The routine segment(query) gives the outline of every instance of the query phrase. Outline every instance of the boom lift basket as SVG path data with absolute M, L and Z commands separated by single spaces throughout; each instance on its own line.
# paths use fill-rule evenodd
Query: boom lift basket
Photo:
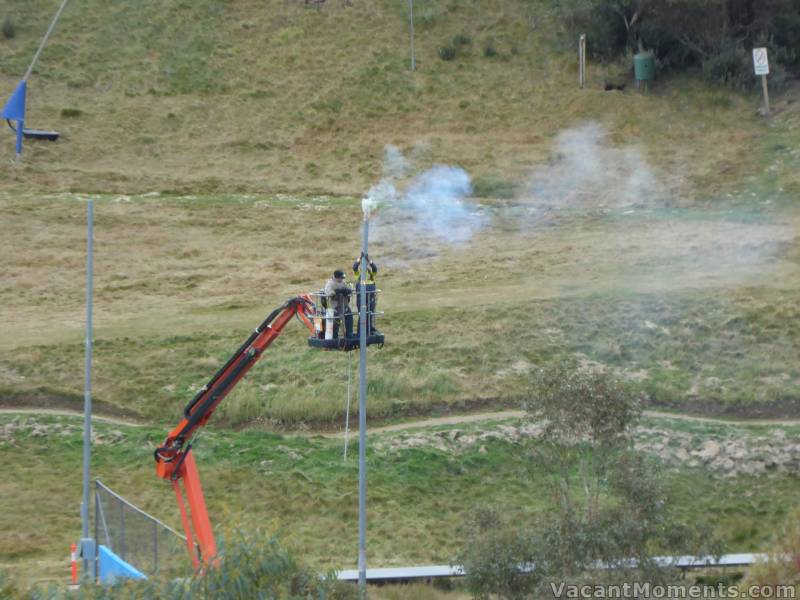
M 339 292 L 335 298 L 329 300 L 323 290 L 309 294 L 313 302 L 311 317 L 316 331 L 307 339 L 310 347 L 332 350 L 351 351 L 360 348 L 359 321 L 359 314 L 357 306 L 352 313 L 349 308 L 343 308 L 349 304 L 350 296 L 355 296 L 356 302 L 360 302 L 359 298 L 360 294 L 358 290 L 352 292 Z M 384 313 L 376 311 L 377 295 L 381 292 L 373 285 L 367 284 L 366 289 L 367 321 L 367 333 L 366 342 L 367 346 L 377 344 L 382 346 L 384 342 L 384 335 L 375 328 L 375 319 Z M 347 328 L 347 320 L 351 320 L 352 326 Z M 350 328 L 350 335 L 346 334 Z

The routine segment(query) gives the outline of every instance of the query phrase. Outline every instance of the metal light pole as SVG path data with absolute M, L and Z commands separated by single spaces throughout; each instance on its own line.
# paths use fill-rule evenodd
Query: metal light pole
M 360 284 L 359 297 L 360 301 L 359 320 L 359 348 L 360 352 L 359 375 L 359 545 L 358 560 L 359 582 L 359 595 L 362 600 L 366 597 L 366 423 L 366 394 L 367 340 L 367 309 L 366 278 L 369 224 L 369 216 L 365 213 L 363 221 L 362 246 L 360 273 Z
M 91 396 L 92 338 L 92 306 L 93 284 L 93 201 L 89 199 L 87 209 L 87 269 L 86 292 L 86 329 L 85 352 L 84 407 L 83 464 L 83 494 L 81 506 L 82 527 L 81 550 L 81 555 L 83 559 L 83 575 L 90 574 L 93 580 L 95 576 L 95 556 L 94 541 L 89 534 L 90 486 L 91 426 L 92 401 Z
M 413 0 L 409 0 L 410 31 L 410 40 L 411 62 L 411 70 L 415 71 L 416 68 L 415 63 L 414 34 L 413 4 Z
M 37 50 L 22 80 L 26 81 L 29 77 L 42 51 L 54 29 L 68 1 L 69 0 L 63 0 L 51 22 L 48 29 Z

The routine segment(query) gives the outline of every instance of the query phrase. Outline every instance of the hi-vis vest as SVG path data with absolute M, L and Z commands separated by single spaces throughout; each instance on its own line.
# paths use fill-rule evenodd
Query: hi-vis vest
M 375 276 L 377 272 L 377 266 L 373 263 L 369 262 L 367 267 L 366 278 L 366 284 L 375 284 Z M 360 259 L 353 263 L 353 270 L 356 283 L 360 282 L 360 269 L 361 261 Z

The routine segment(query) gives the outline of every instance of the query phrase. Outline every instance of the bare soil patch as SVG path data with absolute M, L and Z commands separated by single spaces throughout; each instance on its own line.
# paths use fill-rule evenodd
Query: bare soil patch
M 654 401 L 649 404 L 652 408 L 679 412 L 685 415 L 726 419 L 739 419 L 743 420 L 766 419 L 775 420 L 796 419 L 800 418 L 800 399 L 787 398 L 775 401 L 746 404 L 728 404 L 701 399 L 694 399 L 682 402 L 658 402 Z
M 53 412 L 61 414 L 83 414 L 83 399 L 67 396 L 21 395 L 19 396 L 0 396 L 0 411 L 7 412 Z M 136 413 L 121 407 L 110 404 L 101 400 L 92 399 L 92 413 L 112 420 L 133 424 L 137 424 L 141 417 Z

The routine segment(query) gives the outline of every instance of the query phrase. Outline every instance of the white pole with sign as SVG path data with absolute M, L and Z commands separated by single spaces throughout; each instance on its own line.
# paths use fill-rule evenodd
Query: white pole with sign
M 769 66 L 767 48 L 755 48 L 753 51 L 753 60 L 755 73 L 757 76 L 761 75 L 764 100 L 764 112 L 765 116 L 769 115 L 770 111 L 767 77 L 769 73 Z

